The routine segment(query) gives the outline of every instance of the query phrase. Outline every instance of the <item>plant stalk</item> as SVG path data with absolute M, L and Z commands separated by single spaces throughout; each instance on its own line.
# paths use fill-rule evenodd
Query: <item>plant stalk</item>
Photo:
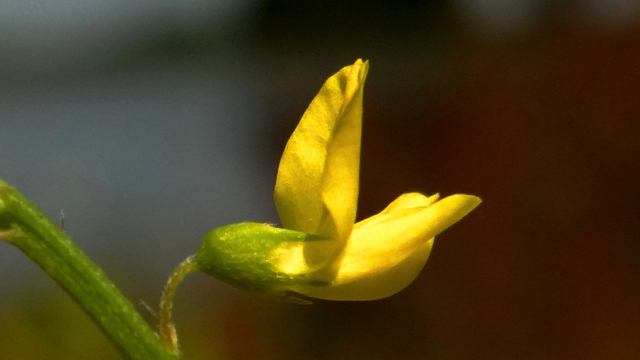
M 187 274 L 197 269 L 195 263 L 195 256 L 190 256 L 178 266 L 170 277 L 161 298 L 160 309 L 160 332 L 161 338 L 165 345 L 176 354 L 180 354 L 177 335 L 174 325 L 171 320 L 172 300 L 178 285 Z
M 0 238 L 17 247 L 30 258 L 61 286 L 96 323 L 112 341 L 125 357 L 133 360 L 166 359 L 176 360 L 180 357 L 165 346 L 156 332 L 150 327 L 133 306 L 107 277 L 99 267 L 86 256 L 57 225 L 53 224 L 40 210 L 13 187 L 0 180 Z

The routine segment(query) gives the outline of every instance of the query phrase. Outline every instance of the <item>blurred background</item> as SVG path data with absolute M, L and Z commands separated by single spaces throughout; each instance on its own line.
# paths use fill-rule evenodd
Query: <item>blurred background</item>
M 409 191 L 476 194 L 485 200 L 473 213 L 438 237 L 426 268 L 411 286 L 394 297 L 378 301 L 350 303 L 319 301 L 310 307 L 279 303 L 241 292 L 202 274 L 189 275 L 177 293 L 174 315 L 186 359 L 640 359 L 640 77 L 640 3 L 630 0 L 441 0 L 437 1 L 143 0 L 133 2 L 121 0 L 4 0 L 0 5 L 0 176 L 36 202 L 57 223 L 64 217 L 66 232 L 102 267 L 152 325 L 158 321 L 145 304 L 155 309 L 165 282 L 174 267 L 198 249 L 201 237 L 216 226 L 247 220 L 278 223 L 272 195 L 279 158 L 291 131 L 326 78 L 360 57 L 371 61 L 365 93 L 359 219 L 375 214 L 400 194 Z M 20 251 L 0 242 L 0 359 L 119 359 L 118 354 L 85 314 Z

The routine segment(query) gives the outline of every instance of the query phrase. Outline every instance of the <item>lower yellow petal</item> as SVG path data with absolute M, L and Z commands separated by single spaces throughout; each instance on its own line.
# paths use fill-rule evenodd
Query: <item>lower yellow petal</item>
M 382 212 L 355 225 L 342 256 L 337 275 L 330 286 L 306 286 L 293 290 L 311 297 L 332 300 L 375 300 L 393 295 L 406 287 L 417 277 L 427 260 L 436 235 L 462 218 L 480 203 L 480 199 L 470 195 L 454 195 L 433 203 L 438 197 L 428 198 L 416 193 L 401 196 Z M 409 207 L 415 204 L 427 206 Z

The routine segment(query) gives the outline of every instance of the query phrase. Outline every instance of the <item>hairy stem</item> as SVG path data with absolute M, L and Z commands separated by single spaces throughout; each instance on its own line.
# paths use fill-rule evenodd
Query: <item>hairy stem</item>
M 175 353 L 179 355 L 178 341 L 176 331 L 171 319 L 172 300 L 178 285 L 186 275 L 196 269 L 194 256 L 190 256 L 177 267 L 172 274 L 169 279 L 162 295 L 160 306 L 160 332 L 161 338 L 165 345 Z

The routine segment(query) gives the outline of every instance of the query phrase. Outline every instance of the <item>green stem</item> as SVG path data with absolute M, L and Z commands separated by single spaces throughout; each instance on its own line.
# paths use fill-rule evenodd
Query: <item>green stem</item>
M 123 355 L 130 359 L 140 360 L 157 359 L 178 359 L 180 358 L 164 345 L 157 333 L 153 331 L 132 305 L 106 276 L 99 267 L 88 258 L 66 235 L 59 227 L 55 225 L 34 205 L 14 188 L 0 180 L 0 238 L 16 246 L 29 257 L 62 287 L 84 310 L 98 325 L 113 342 Z

